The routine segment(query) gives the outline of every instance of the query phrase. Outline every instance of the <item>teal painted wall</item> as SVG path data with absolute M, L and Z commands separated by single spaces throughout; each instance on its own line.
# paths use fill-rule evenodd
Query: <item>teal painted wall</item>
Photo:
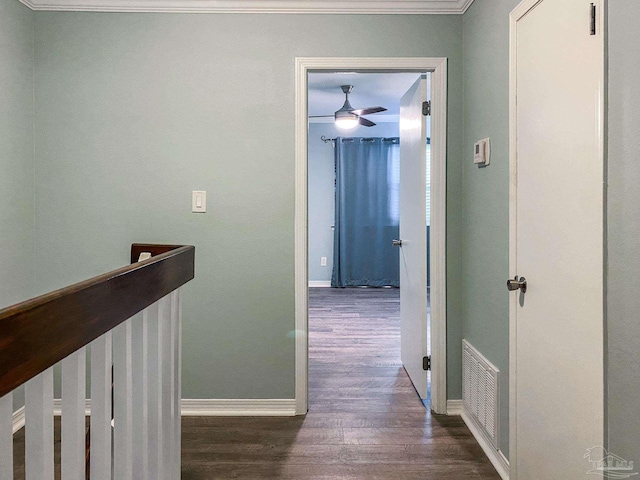
M 33 123 L 33 37 L 34 13 L 15 0 L 0 0 L 0 231 L 0 304 L 2 308 L 29 298 L 33 292 L 34 270 L 34 154 Z
M 327 138 L 334 138 L 338 136 L 349 137 L 397 137 L 399 133 L 399 123 L 381 122 L 372 127 L 357 127 L 353 130 L 346 131 L 338 129 L 333 123 L 309 123 L 308 158 L 309 252 L 309 281 L 330 281 L 332 276 L 334 231 L 330 228 L 334 225 L 335 211 L 335 170 L 334 149 L 331 143 L 325 143 L 320 139 L 323 135 Z M 327 266 L 320 266 L 320 260 L 322 256 L 327 256 Z
M 294 57 L 299 56 L 440 56 L 449 57 L 448 177 L 450 251 L 455 253 L 460 229 L 458 215 L 460 140 L 462 136 L 462 18 L 458 16 L 405 16 L 105 14 L 37 12 L 35 33 L 36 161 L 37 291 L 46 291 L 127 263 L 128 245 L 134 241 L 196 244 L 196 279 L 184 289 L 184 398 L 293 398 L 294 394 Z M 449 357 L 449 396 L 460 399 L 460 348 Z M 208 191 L 208 214 L 190 214 L 191 190 Z M 452 254 L 448 267 L 451 299 L 458 299 L 459 255 Z M 449 312 L 450 342 L 459 346 L 460 316 L 455 305 Z
M 34 145 L 33 124 L 34 120 L 33 75 L 34 43 L 33 39 L 34 13 L 16 0 L 0 0 L 0 253 L 0 309 L 28 299 L 33 295 L 34 271 L 34 217 L 35 213 L 34 190 Z M 14 392 L 14 409 L 18 408 L 24 404 L 22 387 Z
M 508 165 L 509 63 L 509 14 L 520 0 L 475 0 L 463 17 L 463 47 L 464 139 L 462 147 L 461 222 L 464 226 L 464 232 L 461 236 L 462 270 L 463 287 L 460 299 L 461 318 L 465 318 L 461 334 L 500 370 L 500 450 L 508 457 L 509 434 L 508 430 L 509 420 L 509 335 L 508 297 L 505 283 L 508 276 L 508 256 L 509 226 L 508 209 L 509 169 Z M 488 136 L 491 140 L 491 162 L 487 168 L 479 168 L 473 164 L 473 143 Z
M 609 0 L 608 5 L 609 14 L 608 21 L 608 201 L 607 210 L 608 220 L 607 325 L 606 365 L 607 381 L 607 394 L 608 450 L 638 465 L 640 461 L 640 395 L 640 323 L 638 319 L 640 300 L 635 287 L 640 269 L 640 201 L 638 197 L 640 182 L 640 94 L 638 90 L 638 79 L 640 75 L 640 32 L 637 27 L 637 21 L 640 17 L 640 3 L 626 0 Z

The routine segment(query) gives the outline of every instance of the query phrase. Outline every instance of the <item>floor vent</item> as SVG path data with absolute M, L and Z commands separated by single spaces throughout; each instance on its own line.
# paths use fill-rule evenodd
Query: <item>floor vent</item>
M 498 385 L 499 381 L 499 370 L 494 366 L 471 345 L 463 338 L 463 402 L 465 409 L 495 448 L 499 449 Z

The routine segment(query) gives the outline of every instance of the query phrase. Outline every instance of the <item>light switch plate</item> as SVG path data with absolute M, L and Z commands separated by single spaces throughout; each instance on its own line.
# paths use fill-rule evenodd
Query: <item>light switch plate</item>
M 206 191 L 192 191 L 192 213 L 206 213 Z

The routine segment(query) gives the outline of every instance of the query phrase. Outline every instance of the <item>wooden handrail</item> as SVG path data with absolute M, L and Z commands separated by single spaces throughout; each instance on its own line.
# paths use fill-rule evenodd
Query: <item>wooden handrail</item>
M 194 278 L 195 247 L 191 246 L 181 246 L 144 261 L 136 263 L 4 309 L 0 310 L 0 398 L 82 347 L 86 345 L 182 285 Z

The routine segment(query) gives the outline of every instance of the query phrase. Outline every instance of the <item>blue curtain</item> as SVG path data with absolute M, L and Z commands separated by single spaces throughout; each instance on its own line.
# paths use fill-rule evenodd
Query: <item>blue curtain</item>
M 345 138 L 337 137 L 335 149 L 335 166 L 336 170 L 334 251 L 332 287 L 369 286 L 374 287 L 399 286 L 399 256 L 397 248 L 392 246 L 392 240 L 399 236 L 399 138 Z

